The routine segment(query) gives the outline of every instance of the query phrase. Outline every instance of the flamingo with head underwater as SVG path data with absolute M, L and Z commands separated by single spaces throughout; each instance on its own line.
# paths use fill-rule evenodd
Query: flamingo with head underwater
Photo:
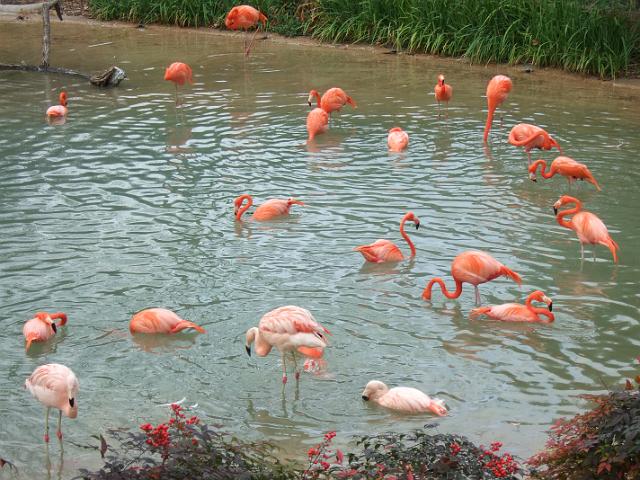
M 193 322 L 181 318 L 177 314 L 170 310 L 162 308 L 150 308 L 141 311 L 135 314 L 130 321 L 129 327 L 132 334 L 142 333 L 147 334 L 174 334 L 190 328 L 195 330 L 200 333 L 206 333 L 204 329 Z
M 558 224 L 564 227 L 575 231 L 580 242 L 581 248 L 581 259 L 584 260 L 584 243 L 595 245 L 598 244 L 605 246 L 611 251 L 615 264 L 618 260 L 617 255 L 618 245 L 610 236 L 607 228 L 600 218 L 591 212 L 586 211 L 582 211 L 582 202 L 576 198 L 570 196 L 564 195 L 554 204 L 553 208 Z M 576 207 L 561 211 L 559 210 L 561 206 L 574 203 Z M 569 215 L 574 215 L 571 219 L 564 219 Z M 594 260 L 595 258 L 595 249 L 594 251 Z
M 354 251 L 360 252 L 367 262 L 377 263 L 388 262 L 398 262 L 404 260 L 405 258 L 398 246 L 394 243 L 388 240 L 382 239 L 378 239 L 374 243 L 367 245 L 362 245 L 354 248 Z M 412 221 L 415 225 L 417 230 L 420 225 L 420 220 L 410 211 L 404 215 L 400 222 L 400 233 L 409 246 L 411 253 L 410 257 L 416 256 L 416 250 L 414 245 L 410 238 L 404 230 L 404 226 L 407 221 Z
M 474 285 L 476 304 L 480 304 L 480 296 L 478 285 L 492 280 L 500 276 L 505 276 L 510 278 L 520 285 L 522 280 L 519 275 L 502 264 L 486 252 L 478 251 L 465 251 L 457 256 L 453 261 L 451 267 L 451 271 L 456 287 L 455 291 L 449 292 L 441 278 L 435 278 L 430 280 L 423 292 L 422 297 L 426 300 L 431 300 L 432 290 L 434 284 L 438 284 L 446 297 L 450 299 L 458 298 L 462 292 L 462 283 L 469 283 Z
M 530 124 L 522 123 L 513 127 L 510 132 L 508 139 L 508 142 L 513 145 L 519 147 L 523 147 L 528 156 L 529 165 L 531 165 L 531 150 L 535 148 L 542 150 L 549 150 L 554 147 L 558 149 L 561 154 L 562 150 L 559 144 L 542 128 Z
M 432 398 L 421 391 L 417 389 L 409 387 L 395 387 L 391 389 L 381 381 L 373 380 L 368 382 L 364 390 L 361 395 L 363 400 L 368 401 L 370 400 L 386 408 L 397 411 L 408 413 L 416 413 L 431 412 L 439 416 L 444 416 L 448 413 L 443 400 L 436 398 Z
M 329 115 L 324 109 L 317 107 L 319 108 L 315 108 L 308 113 L 306 121 L 306 126 L 308 134 L 308 138 L 307 143 L 308 143 L 314 140 L 315 136 L 326 132 L 328 128 L 329 119 Z
M 409 137 L 407 133 L 399 127 L 394 127 L 389 130 L 388 135 L 387 142 L 389 151 L 397 152 L 401 152 L 407 148 L 409 141 Z
M 529 167 L 530 179 L 535 182 L 537 169 L 541 165 L 541 174 L 543 178 L 548 179 L 557 174 L 565 176 L 570 184 L 576 180 L 585 180 L 594 185 L 598 191 L 602 190 L 586 165 L 576 161 L 569 157 L 563 156 L 558 156 L 551 164 L 549 171 L 547 173 L 547 162 L 543 159 L 539 159 L 533 162 Z
M 470 318 L 475 318 L 482 315 L 485 315 L 492 319 L 501 321 L 510 322 L 552 323 L 555 319 L 552 309 L 552 300 L 548 297 L 541 290 L 536 290 L 527 296 L 525 304 L 510 303 L 499 305 L 482 307 L 471 310 L 470 314 Z M 536 307 L 531 304 L 534 300 L 545 303 L 547 308 Z
M 240 5 L 232 8 L 227 15 L 225 21 L 225 25 L 228 29 L 233 30 L 241 29 L 246 31 L 255 26 L 256 29 L 247 47 L 246 37 L 245 39 L 245 56 L 248 56 L 255 37 L 260 28 L 260 22 L 265 29 L 267 17 L 255 8 L 248 5 Z
M 281 216 L 288 215 L 292 205 L 297 205 L 306 206 L 303 202 L 292 197 L 285 199 L 272 199 L 268 200 L 256 208 L 251 218 L 257 221 L 269 221 Z M 253 205 L 253 197 L 248 194 L 244 194 L 237 197 L 234 201 L 234 214 L 237 220 L 242 221 L 242 215 Z
M 512 88 L 512 82 L 509 77 L 502 75 L 495 75 L 490 81 L 487 87 L 486 94 L 488 105 L 488 113 L 484 131 L 483 142 L 487 143 L 489 133 L 491 129 L 493 117 L 496 109 L 507 97 Z
M 255 350 L 257 355 L 262 357 L 267 356 L 274 346 L 281 353 L 283 374 L 282 379 L 283 385 L 287 382 L 286 359 L 287 353 L 291 356 L 294 366 L 296 382 L 299 378 L 300 372 L 296 358 L 300 356 L 309 359 L 319 359 L 323 357 L 324 350 L 328 345 L 327 335 L 331 333 L 316 321 L 311 313 L 306 308 L 290 305 L 277 308 L 267 313 L 260 319 L 258 327 L 253 327 L 247 330 L 245 347 L 247 354 L 251 357 L 251 345 L 255 343 Z

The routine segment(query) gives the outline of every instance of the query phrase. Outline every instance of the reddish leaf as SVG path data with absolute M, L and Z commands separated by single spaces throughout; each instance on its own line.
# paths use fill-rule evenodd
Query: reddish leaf
M 630 380 L 626 379 L 625 388 L 625 390 L 633 390 L 633 386 Z

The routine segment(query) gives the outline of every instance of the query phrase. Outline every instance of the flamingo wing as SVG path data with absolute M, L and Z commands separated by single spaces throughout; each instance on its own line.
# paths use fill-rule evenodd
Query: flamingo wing
M 359 251 L 364 257 L 366 261 L 377 263 L 392 261 L 402 261 L 404 258 L 400 249 L 396 244 L 388 240 L 378 239 L 373 244 L 359 246 L 354 248 L 355 251 Z
M 395 387 L 390 390 L 378 400 L 378 404 L 391 409 L 411 413 L 425 412 L 432 410 L 432 406 L 433 400 L 428 395 L 417 389 L 409 387 Z

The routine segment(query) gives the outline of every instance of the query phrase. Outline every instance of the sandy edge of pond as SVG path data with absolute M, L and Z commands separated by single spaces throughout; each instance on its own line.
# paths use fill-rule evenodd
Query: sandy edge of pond
M 595 77 L 590 77 L 553 68 L 544 68 L 534 67 L 531 75 L 544 74 L 546 80 L 569 80 L 589 86 L 602 88 L 610 87 L 614 89 L 616 94 L 640 100 L 640 78 L 625 78 L 613 80 L 601 80 Z M 316 47 L 366 51 L 373 55 L 390 53 L 389 49 L 384 47 L 365 44 L 348 44 L 326 43 L 306 36 L 286 37 L 272 32 L 268 32 L 263 38 L 257 37 L 258 41 L 267 39 L 275 44 L 280 43 Z M 186 31 L 219 36 L 237 36 L 239 33 L 210 27 L 184 27 L 156 24 L 144 25 L 146 31 L 160 31 L 168 29 L 177 29 Z M 119 21 L 102 21 L 82 16 L 64 16 L 64 23 L 81 24 L 111 28 L 138 28 L 137 24 Z M 0 12 L 0 23 L 41 23 L 41 17 L 36 14 L 25 15 L 20 21 L 14 14 Z M 419 60 L 457 63 L 469 61 L 464 58 L 443 57 L 426 54 L 413 54 L 408 56 Z M 524 72 L 524 66 L 501 64 L 500 69 L 501 73 L 511 74 Z M 494 70 L 498 68 L 497 64 L 475 64 L 477 68 L 490 68 Z M 59 20 L 52 18 L 52 30 Z M 397 55 L 406 55 L 401 52 Z M 55 48 L 55 44 L 51 46 Z

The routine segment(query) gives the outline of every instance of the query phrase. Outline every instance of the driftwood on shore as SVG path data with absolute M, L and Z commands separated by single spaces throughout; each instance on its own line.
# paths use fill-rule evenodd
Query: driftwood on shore
M 42 59 L 39 66 L 18 64 L 0 64 L 0 70 L 15 70 L 54 73 L 58 73 L 83 77 L 90 81 L 94 85 L 102 87 L 111 86 L 117 86 L 122 79 L 126 78 L 125 72 L 117 66 L 113 66 L 106 70 L 93 76 L 73 70 L 57 67 L 50 67 L 49 61 L 51 29 L 50 22 L 50 10 L 54 8 L 58 17 L 62 22 L 62 0 L 45 0 L 40 3 L 36 3 L 16 5 L 0 5 L 0 11 L 4 12 L 21 13 L 28 13 L 41 11 L 43 19 L 43 36 Z

